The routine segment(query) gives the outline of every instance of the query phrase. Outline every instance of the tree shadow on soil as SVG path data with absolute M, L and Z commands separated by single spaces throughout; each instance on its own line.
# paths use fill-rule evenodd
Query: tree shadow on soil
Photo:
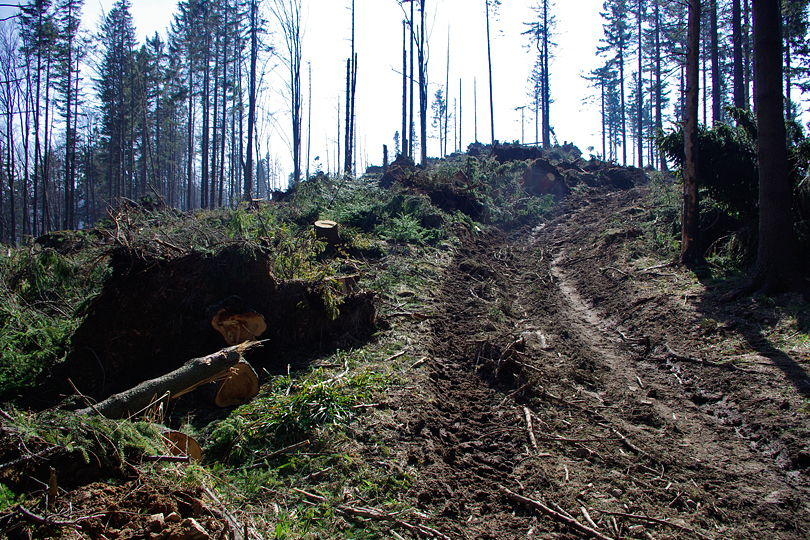
M 748 346 L 760 356 L 769 359 L 772 365 L 780 370 L 790 383 L 803 398 L 810 399 L 810 375 L 806 366 L 801 364 L 799 360 L 777 347 L 767 335 L 767 330 L 778 321 L 781 315 L 777 309 L 783 313 L 792 313 L 796 316 L 798 330 L 804 334 L 810 333 L 810 305 L 797 294 L 786 294 L 773 298 L 758 296 L 746 296 L 733 301 L 724 300 L 723 295 L 739 286 L 739 278 L 735 277 L 718 280 L 711 278 L 709 271 L 703 265 L 690 268 L 698 279 L 707 289 L 700 297 L 696 306 L 699 313 L 705 317 L 704 321 L 715 321 L 740 336 Z

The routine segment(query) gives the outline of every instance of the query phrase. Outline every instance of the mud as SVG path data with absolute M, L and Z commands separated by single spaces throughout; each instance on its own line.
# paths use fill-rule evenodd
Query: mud
M 685 300 L 676 295 L 666 268 L 643 273 L 625 261 L 623 247 L 637 237 L 645 189 L 632 188 L 617 192 L 592 192 L 566 201 L 555 218 L 534 228 L 507 234 L 497 232 L 467 241 L 459 250 L 436 301 L 431 343 L 413 353 L 428 356 L 420 382 L 390 399 L 397 411 L 387 443 L 400 450 L 403 464 L 413 468 L 416 480 L 409 494 L 427 514 L 437 516 L 434 526 L 452 538 L 525 538 L 572 537 L 573 529 L 505 497 L 504 488 L 538 501 L 613 538 L 804 538 L 808 530 L 808 417 L 806 412 L 808 359 L 781 350 L 764 338 L 763 306 L 720 304 L 710 288 Z M 712 331 L 740 336 L 749 349 L 739 354 L 760 355 L 756 367 L 738 367 L 714 347 L 719 341 L 706 334 L 706 318 L 718 322 Z

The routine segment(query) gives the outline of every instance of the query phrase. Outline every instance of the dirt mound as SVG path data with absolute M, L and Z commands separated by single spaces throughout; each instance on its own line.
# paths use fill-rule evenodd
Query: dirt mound
M 339 292 L 322 282 L 281 281 L 271 276 L 269 255 L 264 251 L 244 245 L 233 245 L 213 254 L 196 252 L 168 260 L 122 248 L 115 252 L 112 259 L 113 276 L 90 306 L 86 317 L 72 339 L 71 353 L 52 378 L 52 384 L 65 391 L 64 382 L 69 376 L 83 393 L 98 398 L 126 389 L 141 381 L 167 373 L 190 359 L 207 355 L 225 346 L 222 336 L 211 327 L 211 319 L 218 305 L 233 296 L 242 299 L 246 307 L 264 316 L 268 329 L 260 338 L 269 340 L 265 347 L 248 355 L 257 369 L 264 368 L 271 372 L 281 372 L 308 353 L 331 348 L 347 341 L 364 339 L 374 331 L 376 320 L 372 294 L 362 292 L 350 293 L 338 299 Z M 341 300 L 339 314 L 332 313 L 332 303 Z
M 626 190 L 646 184 L 648 180 L 646 173 L 641 169 L 633 167 L 614 167 L 601 170 L 599 174 L 607 185 L 620 190 Z
M 535 159 L 529 166 L 523 176 L 523 186 L 526 191 L 533 195 L 544 195 L 549 194 L 554 196 L 558 200 L 564 198 L 570 191 L 559 169 L 551 164 L 547 159 Z
M 103 483 L 91 484 L 81 489 L 70 492 L 59 499 L 44 523 L 36 523 L 38 514 L 28 509 L 16 507 L 0 517 L 0 527 L 10 539 L 72 537 L 65 534 L 72 529 L 86 538 L 126 539 L 131 538 L 159 538 L 167 540 L 218 538 L 226 538 L 232 529 L 220 511 L 207 503 L 203 489 L 179 489 L 172 487 L 144 484 L 139 478 L 116 486 Z M 55 523 L 61 522 L 71 524 L 66 526 L 48 525 L 48 521 Z
M 389 188 L 396 183 L 402 184 L 416 169 L 413 160 L 403 155 L 399 155 L 389 166 L 379 181 L 379 183 L 382 187 Z

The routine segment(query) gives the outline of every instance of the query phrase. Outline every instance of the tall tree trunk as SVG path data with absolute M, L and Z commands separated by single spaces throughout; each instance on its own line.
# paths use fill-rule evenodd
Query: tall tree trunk
M 443 135 L 444 139 L 444 147 L 441 151 L 440 157 L 447 156 L 448 136 L 449 101 L 449 94 L 450 50 L 450 29 L 448 25 L 447 44 L 446 64 L 445 95 L 444 120 L 444 131 Z
M 697 139 L 698 131 L 698 97 L 700 28 L 701 16 L 701 0 L 689 0 L 686 70 L 686 103 L 684 133 L 685 157 L 683 170 L 684 182 L 682 228 L 681 251 L 680 259 L 683 264 L 691 264 L 700 259 L 697 249 L 698 221 L 698 200 L 697 179 L 698 143 Z
M 542 53 L 542 72 L 541 76 L 543 82 L 542 86 L 543 122 L 543 147 L 548 149 L 551 145 L 550 108 L 550 93 L 549 44 L 549 29 L 548 0 L 543 0 L 543 23 L 544 27 Z
M 621 33 L 618 52 L 619 74 L 620 91 L 621 125 L 622 147 L 622 162 L 623 166 L 627 166 L 627 139 L 626 118 L 627 114 L 625 100 L 625 62 L 624 58 L 625 50 L 624 36 Z
M 307 128 L 307 138 L 306 161 L 306 171 L 305 178 L 309 180 L 310 174 L 310 166 L 311 158 L 310 154 L 311 148 L 311 125 L 312 103 L 312 75 L 311 62 L 308 62 L 308 96 L 307 100 L 308 108 L 307 117 L 308 121 Z
M 793 119 L 792 86 L 792 65 L 791 48 L 792 46 L 790 36 L 784 42 L 784 97 L 784 116 L 785 120 L 789 121 Z
M 657 133 L 663 129 L 663 92 L 662 71 L 661 48 L 661 19 L 660 8 L 661 0 L 655 0 L 655 30 L 654 34 L 655 46 L 655 98 L 656 102 L 655 121 L 655 128 Z M 659 166 L 662 171 L 666 171 L 668 168 L 666 158 L 663 152 L 659 152 L 659 158 L 660 162 Z
M 420 161 L 422 165 L 427 165 L 427 120 L 428 98 L 426 63 L 425 17 L 425 0 L 420 0 L 420 35 L 418 51 L 420 102 L 420 152 L 421 156 Z
M 747 104 L 745 98 L 745 80 L 743 68 L 743 43 L 741 13 L 741 0 L 732 0 L 732 12 L 733 72 L 734 87 L 733 91 L 734 107 L 741 109 L 747 108 Z
M 400 135 L 401 143 L 401 155 L 408 155 L 407 148 L 409 134 L 406 132 L 407 128 L 407 48 L 406 44 L 407 26 L 407 21 L 403 20 L 403 27 L 402 76 L 402 122 Z
M 494 113 L 493 90 L 492 59 L 491 50 L 490 20 L 489 9 L 489 0 L 485 0 L 486 16 L 487 51 L 489 82 L 489 95 L 490 113 L 491 135 L 491 142 L 493 146 L 495 142 Z
M 751 36 L 751 26 L 750 15 L 751 11 L 750 4 L 750 0 L 743 0 L 743 56 L 744 68 L 743 73 L 744 77 L 744 93 L 746 108 L 750 108 L 751 98 L 750 87 L 752 80 L 752 75 L 751 70 L 752 64 L 751 57 L 752 53 Z
M 252 199 L 253 189 L 253 134 L 255 122 L 256 106 L 256 88 L 257 66 L 258 42 L 258 0 L 250 0 L 250 37 L 251 41 L 250 64 L 250 74 L 248 106 L 247 147 L 247 154 L 245 162 L 244 179 L 244 199 L 248 201 Z
M 186 174 L 187 178 L 186 197 L 186 210 L 191 210 L 193 207 L 193 184 L 194 162 L 194 85 L 193 66 L 189 63 L 188 70 L 188 104 L 187 127 L 187 153 Z
M 345 111 L 344 156 L 344 174 L 348 176 L 352 174 L 352 155 L 351 110 L 351 87 L 352 59 L 347 57 L 346 66 L 346 98 Z
M 636 112 L 637 124 L 637 155 L 639 168 L 643 168 L 643 151 L 644 147 L 643 140 L 643 106 L 644 102 L 643 85 L 643 42 L 642 37 L 643 5 L 642 0 L 637 0 L 637 11 L 636 15 L 637 23 L 637 71 L 638 75 L 637 80 L 637 108 Z
M 759 203 L 758 251 L 753 276 L 753 286 L 768 294 L 794 289 L 800 286 L 802 281 L 798 271 L 791 209 L 791 186 L 787 156 L 785 123 L 783 117 L 782 58 L 782 22 L 779 1 L 753 0 L 754 68 L 755 108 L 758 125 Z
M 201 208 L 209 208 L 208 202 L 210 193 L 209 178 L 210 122 L 210 40 L 207 35 L 203 44 L 205 53 L 203 56 L 203 81 L 202 92 L 200 97 L 202 114 L 201 153 L 201 183 L 200 188 Z M 208 24 L 206 15 L 205 30 L 206 34 L 209 34 Z
M 410 25 L 410 73 L 409 80 L 410 94 L 409 117 L 408 146 L 407 154 L 412 160 L 414 156 L 413 140 L 415 137 L 414 104 L 414 82 L 415 44 L 416 38 L 414 24 L 415 10 L 414 6 L 417 1 L 411 0 Z
M 712 119 L 713 125 L 722 121 L 722 97 L 721 78 L 719 56 L 719 47 L 717 5 L 717 0 L 711 0 L 710 25 L 711 39 L 711 60 L 712 82 Z

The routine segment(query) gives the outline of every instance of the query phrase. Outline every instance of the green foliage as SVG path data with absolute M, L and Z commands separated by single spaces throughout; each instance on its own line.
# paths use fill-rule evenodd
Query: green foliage
M 440 231 L 427 229 L 422 226 L 417 218 L 412 215 L 402 213 L 389 219 L 377 228 L 377 232 L 381 238 L 394 242 L 416 244 L 422 245 L 435 243 L 445 236 Z
M 9 488 L 4 484 L 0 483 L 0 512 L 4 512 L 9 508 L 21 502 L 25 498 L 21 495 L 17 495 Z
M 51 249 L 15 250 L 8 256 L 0 256 L 0 397 L 32 387 L 40 373 L 65 357 L 71 335 L 79 325 L 82 308 L 100 289 L 107 272 L 106 265 L 68 258 Z
M 758 194 L 758 183 L 756 157 L 756 141 L 751 137 L 750 128 L 742 127 L 733 127 L 726 124 L 718 124 L 712 128 L 701 126 L 698 132 L 698 183 L 705 193 L 720 204 L 727 213 L 743 221 L 749 221 L 755 218 Z M 684 159 L 684 141 L 682 128 L 658 135 L 657 144 L 669 159 L 682 166 Z
M 36 440 L 60 447 L 69 452 L 78 454 L 85 464 L 96 463 L 101 469 L 124 471 L 126 463 L 147 453 L 159 453 L 163 451 L 159 433 L 153 424 L 145 422 L 135 422 L 111 420 L 98 416 L 89 416 L 58 410 L 49 410 L 37 414 L 29 413 L 21 413 L 16 416 L 13 426 L 27 440 Z
M 260 461 L 275 448 L 283 447 L 311 437 L 316 430 L 325 426 L 348 422 L 354 415 L 352 406 L 369 397 L 385 383 L 385 376 L 371 372 L 364 372 L 343 378 L 327 379 L 322 370 L 315 370 L 299 379 L 288 376 L 280 376 L 264 385 L 259 396 L 250 403 L 239 408 L 226 419 L 216 424 L 210 435 L 206 452 L 209 457 L 235 464 L 241 464 Z M 341 353 L 348 363 L 348 353 Z

